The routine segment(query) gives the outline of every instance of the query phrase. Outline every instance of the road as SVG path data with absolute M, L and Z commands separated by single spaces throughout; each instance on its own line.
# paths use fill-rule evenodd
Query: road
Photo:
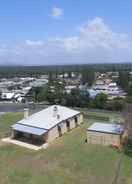
M 24 108 L 28 108 L 35 111 L 38 111 L 47 107 L 47 105 L 39 104 L 24 104 L 10 103 L 0 103 L 0 113 L 3 112 L 20 112 L 24 110 Z
M 7 103 L 0 103 L 0 113 L 5 112 L 15 112 L 24 111 L 22 110 L 28 106 L 24 104 Z

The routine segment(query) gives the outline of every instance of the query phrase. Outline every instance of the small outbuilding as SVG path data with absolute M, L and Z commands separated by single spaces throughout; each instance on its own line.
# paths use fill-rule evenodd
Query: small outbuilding
M 97 123 L 93 123 L 87 130 L 87 142 L 93 144 L 110 145 L 115 145 L 120 146 L 121 144 L 122 137 L 124 130 L 124 126 L 120 124 L 116 124 L 112 123 L 113 124 L 107 123 L 103 123 L 95 122 Z
M 58 137 L 63 135 L 66 131 L 67 132 L 81 124 L 83 121 L 83 116 L 81 112 L 62 106 L 58 105 L 54 105 L 45 109 L 30 116 L 28 116 L 28 112 L 26 109 L 25 112 L 24 119 L 21 120 L 12 126 L 12 138 L 21 141 L 27 142 L 32 144 L 39 145 L 46 143 L 50 143 L 51 142 Z

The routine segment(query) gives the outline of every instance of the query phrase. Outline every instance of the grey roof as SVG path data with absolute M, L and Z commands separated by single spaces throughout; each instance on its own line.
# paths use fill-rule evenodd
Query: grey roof
M 12 127 L 13 129 L 18 131 L 31 134 L 40 136 L 47 132 L 47 130 L 39 128 L 28 126 L 20 124 L 14 124 Z
M 46 129 L 50 129 L 61 122 L 74 116 L 80 113 L 79 111 L 73 110 L 69 108 L 62 106 L 58 105 L 55 105 L 51 106 L 43 110 L 32 115 L 25 119 L 23 119 L 16 123 L 21 124 L 23 124 L 24 125 L 36 127 Z M 55 115 L 54 117 L 54 108 L 57 107 L 56 117 Z
M 106 123 L 102 123 L 96 122 L 94 123 L 86 130 L 91 131 L 106 133 L 115 134 L 119 135 L 122 134 L 123 130 L 124 130 L 124 126 L 120 124 L 116 124 L 112 123 L 114 124 Z

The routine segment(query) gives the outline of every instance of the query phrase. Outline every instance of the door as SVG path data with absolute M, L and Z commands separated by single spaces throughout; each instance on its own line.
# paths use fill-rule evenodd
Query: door
M 62 136 L 62 132 L 61 127 L 59 124 L 58 127 L 59 136 Z
M 70 123 L 67 119 L 66 123 L 67 131 L 71 130 L 70 129 Z
M 75 125 L 77 128 L 78 124 L 78 119 L 79 118 L 75 117 Z

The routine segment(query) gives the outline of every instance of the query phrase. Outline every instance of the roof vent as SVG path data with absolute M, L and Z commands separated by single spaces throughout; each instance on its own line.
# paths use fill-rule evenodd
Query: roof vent
M 56 117 L 57 116 L 58 110 L 57 106 L 54 106 L 53 109 L 53 117 Z
M 57 115 L 57 119 L 60 119 L 60 115 L 58 113 Z

